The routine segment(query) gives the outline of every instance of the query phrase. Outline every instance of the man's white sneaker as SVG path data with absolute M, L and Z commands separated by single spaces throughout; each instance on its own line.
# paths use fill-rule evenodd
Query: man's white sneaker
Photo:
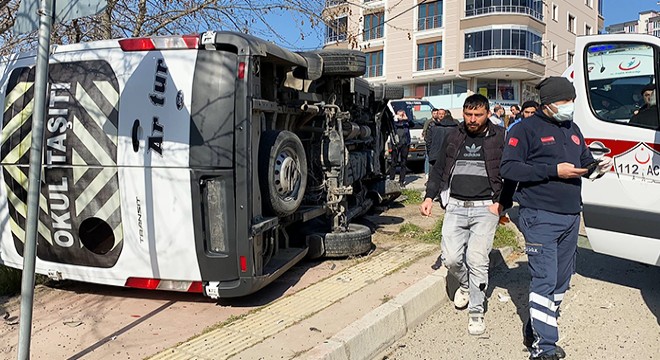
M 469 313 L 468 330 L 470 335 L 481 335 L 485 333 L 486 328 L 485 321 L 483 313 Z
M 454 304 L 456 308 L 461 309 L 466 308 L 469 302 L 469 291 L 459 287 L 456 291 L 455 295 L 454 296 Z

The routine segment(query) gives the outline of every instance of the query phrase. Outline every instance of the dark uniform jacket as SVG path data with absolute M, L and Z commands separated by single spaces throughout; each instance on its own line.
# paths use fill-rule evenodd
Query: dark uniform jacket
M 427 135 L 425 139 L 426 142 L 426 146 L 429 158 L 429 162 L 434 163 L 437 159 L 439 155 L 443 153 L 444 148 L 446 144 L 446 138 L 450 130 L 458 126 L 458 123 L 452 118 L 447 116 L 438 123 L 432 122 L 427 129 Z
M 538 111 L 535 115 L 526 119 L 510 129 L 507 135 L 507 142 L 502 160 L 501 173 L 504 179 L 519 183 L 514 199 L 519 203 L 521 207 L 526 207 L 564 214 L 578 214 L 581 210 L 581 178 L 565 179 L 559 178 L 557 172 L 557 164 L 564 162 L 572 163 L 575 167 L 584 168 L 595 160 L 585 143 L 584 138 L 578 126 L 572 121 L 559 122 L 545 115 L 542 111 Z
M 484 147 L 485 165 L 491 187 L 493 193 L 492 200 L 499 203 L 506 209 L 512 206 L 512 195 L 515 188 L 515 183 L 504 183 L 500 175 L 500 165 L 504 146 L 505 134 L 505 129 L 500 126 L 495 125 L 489 120 L 487 120 L 487 133 L 484 139 Z M 464 125 L 460 125 L 450 129 L 446 140 L 448 144 L 440 155 L 430 174 L 427 185 L 425 197 L 435 199 L 441 191 L 448 191 L 453 170 L 457 157 L 462 146 L 468 136 Z M 446 205 L 441 201 L 443 207 Z

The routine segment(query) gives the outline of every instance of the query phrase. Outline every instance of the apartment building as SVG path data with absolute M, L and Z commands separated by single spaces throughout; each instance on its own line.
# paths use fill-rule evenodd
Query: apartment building
M 640 14 L 638 19 L 610 25 L 606 28 L 606 32 L 611 34 L 624 33 L 638 33 L 649 34 L 660 37 L 660 11 L 649 10 L 638 13 Z
M 508 107 L 536 97 L 535 85 L 546 76 L 562 74 L 573 61 L 575 36 L 598 33 L 603 27 L 602 0 L 351 0 L 329 0 L 323 15 L 328 20 L 325 47 L 357 48 L 367 53 L 368 68 L 365 78 L 374 83 L 384 82 L 403 85 L 407 96 L 428 98 L 437 107 L 459 110 L 465 98 L 472 93 L 480 93 L 488 97 L 493 105 L 500 104 Z

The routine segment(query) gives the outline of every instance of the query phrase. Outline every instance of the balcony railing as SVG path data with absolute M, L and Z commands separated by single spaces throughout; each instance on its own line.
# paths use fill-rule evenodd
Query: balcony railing
M 344 4 L 348 2 L 347 0 L 326 0 L 326 7 L 330 7 L 339 5 Z
M 543 16 L 542 12 L 533 9 L 527 6 L 510 6 L 496 6 L 482 7 L 466 10 L 466 17 L 468 17 L 486 14 L 493 13 L 515 13 L 526 14 L 531 16 L 543 22 Z
M 537 61 L 538 62 L 543 62 L 542 56 L 537 54 L 532 51 L 520 49 L 490 49 L 492 50 L 472 51 L 466 51 L 464 55 L 464 59 L 470 59 L 483 57 L 500 56 L 509 56 L 522 57 Z
M 377 28 L 367 29 L 365 30 L 363 36 L 363 40 L 366 41 L 371 40 L 378 39 L 383 37 L 383 27 L 375 27 Z
M 418 29 L 419 31 L 431 29 L 438 28 L 442 27 L 442 15 L 436 15 L 434 16 L 424 17 L 418 19 Z
M 381 64 L 377 65 L 373 65 L 367 66 L 365 77 L 375 77 L 382 76 L 383 74 L 383 66 L 384 65 Z
M 325 43 L 330 43 L 339 41 L 343 41 L 346 40 L 347 36 L 347 34 L 343 33 L 341 34 L 334 35 L 328 36 L 327 35 Z
M 428 57 L 418 58 L 417 71 L 422 71 L 426 70 L 442 68 L 442 56 L 436 56 L 432 57 Z

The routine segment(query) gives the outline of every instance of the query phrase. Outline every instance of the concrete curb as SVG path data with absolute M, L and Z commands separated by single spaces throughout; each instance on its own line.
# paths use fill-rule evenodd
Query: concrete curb
M 446 277 L 447 271 L 444 267 L 437 270 L 405 290 L 393 299 L 373 310 L 360 319 L 352 323 L 329 339 L 302 355 L 299 359 L 310 360 L 369 360 L 385 350 L 412 329 L 421 323 L 443 303 L 449 301 L 446 291 L 447 283 Z M 514 252 L 512 248 L 507 247 L 500 249 L 493 249 L 490 255 L 490 265 L 491 269 L 503 264 L 505 259 Z

